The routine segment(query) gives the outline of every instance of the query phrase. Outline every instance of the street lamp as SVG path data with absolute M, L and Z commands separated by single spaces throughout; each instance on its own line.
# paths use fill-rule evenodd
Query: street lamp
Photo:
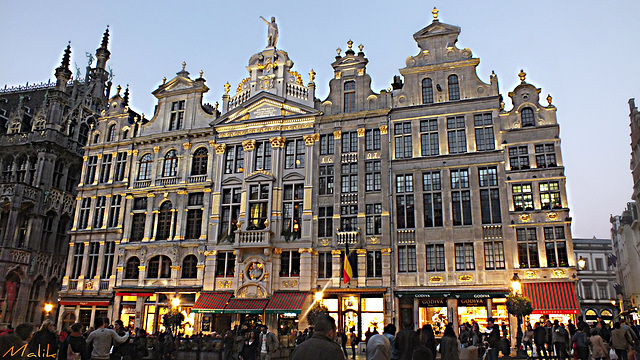
M 521 290 L 521 281 L 517 273 L 514 273 L 514 275 L 512 279 L 511 280 L 511 285 L 513 292 L 514 295 L 517 295 Z
M 49 303 L 45 303 L 44 308 L 44 309 L 47 314 L 48 317 L 50 315 L 48 314 L 52 311 L 53 307 L 53 304 Z
M 174 308 L 178 308 L 180 304 L 180 298 L 176 296 L 177 297 L 174 297 L 171 301 L 173 309 Z
M 577 262 L 579 271 L 580 270 L 583 270 L 586 265 L 586 260 L 581 256 L 580 256 Z
M 518 355 L 524 355 L 520 349 L 520 345 L 522 342 L 523 335 L 522 326 L 522 315 L 516 315 L 517 319 L 517 325 L 516 344 L 518 351 Z M 511 280 L 511 286 L 513 291 L 513 295 L 516 297 L 521 290 L 521 281 L 518 275 L 518 273 L 514 273 L 514 275 Z

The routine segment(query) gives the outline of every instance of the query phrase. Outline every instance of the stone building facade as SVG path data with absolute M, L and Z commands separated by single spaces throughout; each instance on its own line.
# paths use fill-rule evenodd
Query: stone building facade
M 249 58 L 249 77 L 240 82 L 233 97 L 227 82 L 221 108 L 202 103 L 208 89 L 202 76 L 192 81 L 183 63 L 183 69 L 153 92 L 159 101 L 154 116 L 148 120 L 129 109 L 118 92 L 96 123 L 81 175 L 66 273 L 62 282 L 59 320 L 63 325 L 79 319 L 89 325 L 96 314 L 104 313 L 154 332 L 162 328 L 162 315 L 181 310 L 193 332 L 225 329 L 234 324 L 264 322 L 283 333 L 307 326 L 304 314 L 315 301 L 322 301 L 341 328 L 359 332 L 410 317 L 417 327 L 428 322 L 438 326 L 476 319 L 483 324 L 490 315 L 508 323 L 505 302 L 513 278 L 522 280 L 522 292 L 535 300 L 536 316 L 569 317 L 578 311 L 574 285 L 575 264 L 556 111 L 549 95 L 545 106 L 539 100 L 540 89 L 526 82 L 524 71 L 519 74 L 521 82 L 509 95 L 514 107 L 505 110 L 495 73 L 484 83 L 475 72 L 479 61 L 469 50 L 454 47 L 461 28 L 439 22 L 436 11 L 432 23 L 414 35 L 420 52 L 409 57 L 389 90 L 373 92 L 363 45 L 354 50 L 352 41 L 335 57 L 329 95 L 323 100 L 315 98 L 315 72 L 311 70 L 306 85 L 286 51 L 276 48 L 278 30 L 267 47 Z M 346 283 L 341 276 L 346 256 L 354 269 L 354 278 Z M 561 300 L 553 303 L 543 300 L 551 296 Z
M 105 67 L 110 55 L 108 48 L 108 28 L 96 53 L 97 61 L 92 68 L 92 60 L 87 67 L 85 79 L 71 79 L 72 74 L 69 69 L 71 46 L 67 46 L 60 66 L 55 71 L 56 82 L 14 87 L 0 90 L 0 283 L 1 294 L 0 324 L 15 325 L 24 322 L 40 323 L 46 315 L 44 308 L 45 303 L 57 303 L 57 294 L 64 274 L 69 240 L 67 233 L 73 223 L 76 187 L 82 163 L 83 147 L 90 135 L 91 127 L 106 104 L 111 84 L 109 74 Z

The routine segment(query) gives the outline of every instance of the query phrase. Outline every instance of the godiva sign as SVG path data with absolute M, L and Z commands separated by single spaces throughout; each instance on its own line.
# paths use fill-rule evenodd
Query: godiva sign
M 502 298 L 506 297 L 509 293 L 508 291 L 482 292 L 461 292 L 457 291 L 441 292 L 406 292 L 398 291 L 395 296 L 402 297 L 414 297 L 418 298 L 439 299 L 479 299 Z

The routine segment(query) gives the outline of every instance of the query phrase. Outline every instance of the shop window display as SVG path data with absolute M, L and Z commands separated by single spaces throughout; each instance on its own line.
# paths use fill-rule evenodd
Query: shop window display
M 444 328 L 448 323 L 447 310 L 447 303 L 446 299 L 419 299 L 419 324 L 420 328 L 426 324 L 430 324 L 434 331 L 435 336 L 443 336 Z
M 478 322 L 481 328 L 486 328 L 487 322 L 487 305 L 485 299 L 458 299 L 458 320 L 460 324 L 467 323 L 471 323 L 472 320 Z

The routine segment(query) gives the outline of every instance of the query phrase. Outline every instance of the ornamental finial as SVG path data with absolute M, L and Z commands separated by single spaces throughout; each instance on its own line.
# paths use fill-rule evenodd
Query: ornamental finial
M 201 79 L 202 77 L 203 79 L 203 70 L 200 70 L 199 74 Z
M 342 50 L 339 46 L 336 50 L 337 56 L 341 56 L 341 52 Z
M 552 97 L 549 93 L 546 99 L 548 103 L 549 107 L 552 103 Z
M 117 92 L 117 95 L 119 95 L 121 90 L 121 86 L 119 84 L 116 88 Z
M 519 79 L 520 77 L 521 83 L 525 83 L 526 73 L 522 70 L 524 69 L 521 69 L 519 74 L 518 75 Z
M 225 85 L 224 83 L 225 94 L 228 95 L 230 90 L 231 86 L 228 81 Z
M 165 77 L 163 77 L 163 85 L 167 83 L 166 82 L 167 78 Z
M 348 47 L 348 50 L 352 50 L 353 41 L 351 40 L 350 39 L 347 43 Z
M 315 79 L 316 73 L 312 68 L 311 71 L 309 73 L 309 78 L 310 82 L 312 82 L 313 83 Z
M 186 68 L 186 64 L 187 65 L 185 61 L 183 61 L 182 65 L 182 69 L 184 72 Z
M 364 47 L 365 46 L 361 44 L 358 46 L 359 52 L 363 52 Z
M 433 16 L 433 20 L 435 21 L 439 21 L 438 19 L 438 15 L 439 11 L 435 6 L 432 11 Z

